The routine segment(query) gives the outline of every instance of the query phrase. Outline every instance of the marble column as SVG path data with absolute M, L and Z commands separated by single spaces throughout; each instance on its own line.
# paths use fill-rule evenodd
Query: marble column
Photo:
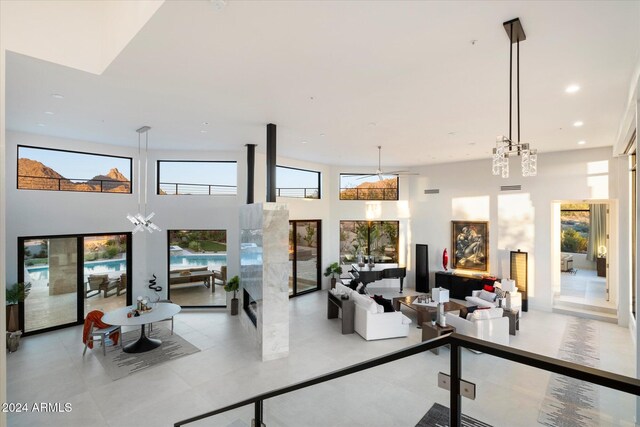
M 241 263 L 240 276 L 241 288 L 247 291 L 255 302 L 256 326 L 244 310 L 240 310 L 241 322 L 250 335 L 254 336 L 261 357 L 263 361 L 286 357 L 289 351 L 289 289 L 288 285 L 289 273 L 288 245 L 289 213 L 286 204 L 278 203 L 258 203 L 240 207 L 240 226 L 241 232 L 240 259 Z M 240 290 L 241 304 L 244 303 L 244 293 Z

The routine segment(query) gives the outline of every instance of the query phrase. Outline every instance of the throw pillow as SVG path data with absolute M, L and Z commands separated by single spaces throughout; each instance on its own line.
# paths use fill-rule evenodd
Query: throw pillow
M 506 293 L 499 287 L 495 287 L 495 290 L 496 298 L 501 299 L 506 297 Z
M 488 292 L 493 293 L 495 292 L 494 287 L 495 286 L 489 285 L 484 285 L 484 290 Z
M 380 305 L 382 305 L 385 313 L 390 312 L 395 312 L 393 305 L 391 300 L 387 299 L 381 297 L 380 300 L 381 301 Z
M 469 310 L 466 308 L 461 308 L 459 313 L 459 317 L 466 319 L 468 314 L 469 314 Z
M 483 289 L 484 290 L 481 290 L 478 296 L 479 298 L 489 302 L 494 302 L 497 294 L 488 292 L 487 291 Z

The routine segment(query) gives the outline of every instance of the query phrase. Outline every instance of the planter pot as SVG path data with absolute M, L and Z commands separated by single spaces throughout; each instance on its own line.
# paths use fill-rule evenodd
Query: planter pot
M 336 278 L 331 278 L 331 289 L 335 289 L 337 280 Z
M 18 348 L 20 343 L 20 339 L 22 332 L 20 331 L 17 331 L 13 332 L 7 332 L 6 338 L 7 348 L 8 349 L 10 353 L 17 351 Z
M 6 319 L 7 331 L 11 332 L 19 330 L 19 304 L 14 304 L 6 306 Z
M 239 301 L 237 298 L 233 298 L 231 301 L 231 315 L 237 315 L 238 313 L 238 309 Z

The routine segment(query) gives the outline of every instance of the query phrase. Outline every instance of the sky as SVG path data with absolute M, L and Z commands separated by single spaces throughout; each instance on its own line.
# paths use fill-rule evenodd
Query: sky
M 38 161 L 51 168 L 64 177 L 70 179 L 90 179 L 98 175 L 106 175 L 111 168 L 116 168 L 125 176 L 130 176 L 130 163 L 129 159 L 96 155 L 23 147 L 19 147 L 19 158 L 26 158 Z
M 111 169 L 115 167 L 125 176 L 130 177 L 130 159 L 97 155 L 24 147 L 19 147 L 19 158 L 27 158 L 38 161 L 51 168 L 66 178 L 71 179 L 89 179 L 100 174 L 104 175 Z M 237 186 L 237 164 L 233 162 L 212 162 L 161 162 L 160 181 L 164 183 L 175 183 Z M 316 172 L 307 171 L 282 167 L 277 167 L 277 188 L 318 188 L 318 176 Z M 151 174 L 155 169 L 155 165 L 150 163 Z M 356 185 L 365 181 L 361 180 Z

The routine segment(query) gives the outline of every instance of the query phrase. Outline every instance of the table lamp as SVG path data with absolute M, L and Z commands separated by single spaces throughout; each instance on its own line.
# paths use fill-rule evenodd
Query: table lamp
M 449 301 L 449 290 L 439 287 L 431 290 L 433 301 L 438 304 L 438 324 L 442 327 L 446 327 L 446 320 L 444 312 L 444 304 Z
M 502 287 L 501 285 L 502 290 L 506 293 L 506 300 L 505 307 L 507 310 L 511 310 L 511 293 L 513 293 L 517 291 L 515 280 L 509 279 L 503 279 L 501 282 Z

